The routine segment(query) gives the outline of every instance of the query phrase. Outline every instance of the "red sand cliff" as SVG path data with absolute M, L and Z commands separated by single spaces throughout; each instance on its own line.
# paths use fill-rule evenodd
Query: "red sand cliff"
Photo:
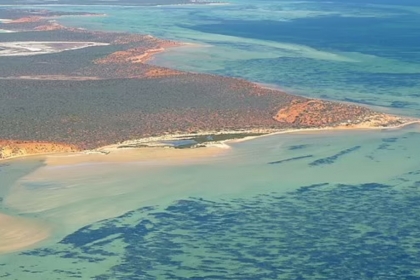
M 10 158 L 31 155 L 51 153 L 71 152 L 80 151 L 77 147 L 73 145 L 59 143 L 37 142 L 18 141 L 8 140 L 0 140 L 0 159 Z

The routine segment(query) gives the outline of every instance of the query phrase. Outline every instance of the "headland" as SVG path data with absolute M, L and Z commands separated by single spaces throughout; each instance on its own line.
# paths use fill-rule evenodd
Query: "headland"
M 418 120 L 378 112 L 362 106 L 308 98 L 289 94 L 279 90 L 267 88 L 244 80 L 213 75 L 184 72 L 146 64 L 155 54 L 171 47 L 182 47 L 184 43 L 161 39 L 148 35 L 93 31 L 64 27 L 54 20 L 60 16 L 104 16 L 93 14 L 52 12 L 45 10 L 0 9 L 0 29 L 13 31 L 0 34 L 0 128 L 0 159 L 4 159 L 35 154 L 92 150 L 119 143 L 121 147 L 141 145 L 153 136 L 154 141 L 199 138 L 192 146 L 202 146 L 207 142 L 273 133 L 306 129 L 349 129 L 398 127 Z

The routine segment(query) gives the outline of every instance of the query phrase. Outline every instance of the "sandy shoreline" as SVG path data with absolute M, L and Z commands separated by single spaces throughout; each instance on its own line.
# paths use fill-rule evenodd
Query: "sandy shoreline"
M 59 166 L 92 163 L 120 163 L 152 161 L 158 164 L 176 165 L 198 161 L 202 159 L 207 159 L 211 157 L 216 157 L 225 153 L 228 149 L 222 149 L 218 147 L 208 147 L 201 149 L 177 149 L 152 147 L 150 148 L 122 149 L 105 155 L 100 153 L 79 153 L 54 155 L 56 154 L 45 155 L 43 161 L 48 166 Z
M 39 157 L 46 161 L 47 164 L 70 164 L 79 163 L 81 158 L 85 162 L 113 161 L 118 162 L 154 160 L 163 160 L 176 162 L 180 160 L 189 159 L 194 159 L 222 154 L 227 150 L 231 148 L 228 144 L 252 140 L 262 137 L 266 137 L 275 135 L 299 133 L 309 133 L 336 132 L 353 130 L 356 131 L 388 130 L 401 129 L 407 126 L 415 124 L 420 124 L 420 120 L 412 120 L 402 124 L 393 126 L 380 126 L 376 127 L 368 126 L 362 126 L 347 127 L 345 126 L 337 127 L 309 128 L 276 130 L 262 129 L 225 131 L 221 132 L 205 131 L 193 134 L 171 134 L 154 137 L 149 137 L 130 140 L 89 150 L 82 150 L 46 152 L 21 155 L 14 156 L 6 158 L 0 158 L 0 162 L 5 161 L 12 161 L 16 159 Z M 210 135 L 236 135 L 244 136 L 238 139 L 233 137 L 220 141 L 209 141 L 199 144 L 195 147 L 180 149 L 175 148 L 162 143 L 164 141 L 174 141 Z M 34 145 L 34 143 L 28 143 L 28 145 Z M 261 134 L 257 136 L 251 134 Z
M 406 123 L 395 126 L 385 127 L 344 127 L 346 126 L 340 127 L 314 128 L 300 129 L 294 129 L 275 132 L 258 136 L 250 136 L 240 139 L 236 139 L 228 140 L 224 141 L 225 144 L 236 143 L 252 140 L 257 138 L 283 134 L 304 133 L 314 133 L 331 132 L 350 131 L 348 130 L 359 131 L 364 131 L 387 130 L 395 130 L 402 129 L 407 126 L 415 124 L 420 124 L 420 120 L 415 120 Z

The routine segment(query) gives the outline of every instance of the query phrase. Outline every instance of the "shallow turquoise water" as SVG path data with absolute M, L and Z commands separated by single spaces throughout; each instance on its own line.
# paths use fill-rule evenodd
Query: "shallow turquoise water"
M 43 167 L 13 183 L 3 200 L 3 205 L 9 212 L 48 221 L 65 230 L 57 231 L 55 238 L 38 249 L 0 256 L 2 279 L 54 279 L 74 277 L 84 279 L 195 279 L 413 279 L 419 278 L 420 228 L 418 223 L 420 192 L 420 159 L 413 154 L 420 140 L 420 126 L 412 126 L 401 130 L 307 133 L 274 135 L 232 145 L 232 149 L 221 155 L 179 165 L 159 165 L 155 162 L 136 162 L 91 164 L 89 172 L 84 172 L 86 165 L 73 166 Z M 57 168 L 64 174 L 78 174 L 52 179 Z M 3 168 L 2 177 L 7 176 L 9 168 L 14 168 L 13 164 Z M 44 200 L 46 195 L 52 195 L 56 198 Z
M 0 168 L 0 183 L 9 180 L 2 192 L 1 210 L 56 224 L 55 234 L 51 240 L 32 250 L 0 256 L 0 277 L 7 279 L 67 279 L 71 277 L 85 279 L 420 279 L 420 240 L 419 215 L 420 161 L 419 155 L 420 127 L 414 125 L 400 130 L 355 131 L 287 134 L 270 136 L 231 145 L 232 149 L 221 155 L 195 161 L 184 161 L 178 166 L 144 162 L 110 163 L 54 167 L 71 175 L 55 178 L 56 169 L 43 166 L 21 177 L 9 178 L 20 168 L 33 170 L 16 162 Z M 96 29 L 138 32 L 205 45 L 172 50 L 154 59 L 156 64 L 196 71 L 244 77 L 259 82 L 272 84 L 304 95 L 365 103 L 390 112 L 419 116 L 419 63 L 417 33 L 420 7 L 412 1 L 359 3 L 304 1 L 235 1 L 232 5 L 203 7 L 185 6 L 139 8 L 107 6 L 97 7 L 97 12 L 107 13 L 109 17 L 73 18 L 62 19 L 64 23 Z M 92 7 L 58 7 L 54 9 L 92 11 Z

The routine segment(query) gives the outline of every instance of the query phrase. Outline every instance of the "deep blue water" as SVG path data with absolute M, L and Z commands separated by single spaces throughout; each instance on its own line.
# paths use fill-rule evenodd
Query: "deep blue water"
M 370 18 L 334 16 L 325 16 L 309 18 L 301 18 L 289 21 L 259 20 L 220 20 L 219 23 L 196 25 L 190 28 L 199 31 L 241 37 L 305 45 L 318 49 L 351 52 L 359 52 L 383 57 L 400 59 L 410 62 L 416 62 L 420 61 L 418 53 L 420 49 L 420 15 L 415 13 L 411 14 L 406 13 L 400 16 L 392 18 L 391 22 L 389 18 Z M 404 32 L 401 32 L 401 25 L 404 25 Z
M 239 2 L 234 5 L 206 12 L 199 10 L 187 11 L 189 21 L 182 21 L 176 24 L 180 29 L 199 34 L 201 40 L 218 48 L 219 54 L 213 57 L 211 68 L 206 69 L 208 62 L 199 57 L 207 52 L 199 53 L 193 57 L 196 61 L 187 62 L 191 51 L 178 60 L 174 60 L 174 65 L 186 65 L 185 70 L 205 71 L 217 74 L 245 78 L 254 81 L 277 85 L 283 89 L 303 95 L 345 101 L 390 108 L 394 113 L 420 116 L 420 105 L 418 101 L 420 84 L 420 7 L 420 3 L 413 1 L 292 1 L 288 2 L 276 1 Z M 164 56 L 162 60 L 170 59 L 170 55 Z

